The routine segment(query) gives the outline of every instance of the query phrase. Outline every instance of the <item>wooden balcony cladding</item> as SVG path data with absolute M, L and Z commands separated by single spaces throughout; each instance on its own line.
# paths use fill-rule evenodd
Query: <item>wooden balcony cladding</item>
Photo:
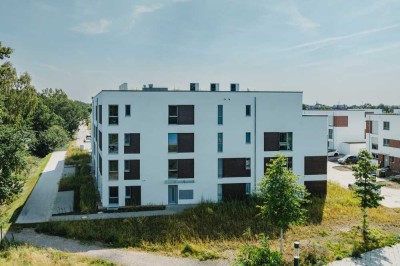
M 264 151 L 279 151 L 280 149 L 279 140 L 280 142 L 280 133 L 278 132 L 265 132 L 264 135 Z
M 368 120 L 366 122 L 366 128 L 365 133 L 372 133 L 372 121 Z
M 250 177 L 251 175 L 251 171 L 250 169 L 246 169 L 246 162 L 247 158 L 224 158 L 223 161 L 223 176 L 224 178 L 235 177 Z
M 324 181 L 304 181 L 304 184 L 309 193 L 310 193 L 313 195 L 326 195 L 327 193 L 327 182 L 326 180 Z
M 348 127 L 348 116 L 334 116 L 333 126 L 336 127 Z
M 389 142 L 389 147 L 396 148 L 400 148 L 400 140 L 398 140 L 390 139 Z
M 128 146 L 124 146 L 124 153 L 127 154 L 139 154 L 140 152 L 140 133 L 130 133 L 129 135 L 130 141 L 130 145 Z
M 194 152 L 194 133 L 179 133 L 178 136 L 178 153 L 193 152 Z
M 129 171 L 124 171 L 124 180 L 140 180 L 140 160 L 128 160 L 129 166 Z
M 179 105 L 178 108 L 178 124 L 181 125 L 194 125 L 194 105 Z
M 178 162 L 178 178 L 194 178 L 194 159 L 179 159 Z
M 304 158 L 304 174 L 307 175 L 323 175 L 327 174 L 327 156 L 307 156 L 305 157 Z

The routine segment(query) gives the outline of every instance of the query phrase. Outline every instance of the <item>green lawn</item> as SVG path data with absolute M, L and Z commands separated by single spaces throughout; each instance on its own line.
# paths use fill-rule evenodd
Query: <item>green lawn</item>
M 211 258 L 223 257 L 231 250 L 237 250 L 242 243 L 257 243 L 260 233 L 267 233 L 271 240 L 272 249 L 278 250 L 278 238 L 276 228 L 272 225 L 268 225 L 258 215 L 257 200 L 253 199 L 246 202 L 216 203 L 203 203 L 180 214 L 172 216 L 149 217 L 107 220 L 64 222 L 54 222 L 38 225 L 36 231 L 88 241 L 99 241 L 114 247 L 130 247 L 148 251 L 162 252 L 170 255 L 187 256 L 191 253 L 184 252 L 191 248 L 195 249 L 195 257 L 207 258 L 207 254 L 212 254 Z M 359 226 L 362 218 L 357 199 L 354 198 L 352 192 L 330 182 L 326 199 L 314 198 L 309 206 L 308 220 L 305 225 L 294 226 L 285 233 L 285 258 L 290 261 L 293 253 L 292 246 L 294 241 L 301 240 L 303 259 L 308 258 L 304 265 L 312 261 L 327 262 L 349 256 L 358 249 L 358 245 L 361 240 Z M 391 209 L 383 207 L 369 211 L 370 224 L 374 229 L 375 240 L 369 249 L 399 242 L 400 227 L 398 222 L 400 218 L 400 209 Z

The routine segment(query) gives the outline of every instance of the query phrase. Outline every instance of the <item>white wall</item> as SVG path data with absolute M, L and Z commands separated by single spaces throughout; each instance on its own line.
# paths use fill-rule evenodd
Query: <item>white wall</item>
M 340 150 L 344 153 L 342 154 L 357 155 L 362 149 L 366 149 L 366 143 L 346 143 L 344 142 L 340 144 Z
M 178 184 L 178 189 L 194 189 L 194 200 L 179 200 L 179 204 L 197 203 L 203 200 L 218 201 L 218 184 L 233 183 L 250 183 L 253 190 L 264 175 L 264 157 L 272 157 L 278 152 L 264 152 L 264 132 L 293 132 L 293 151 L 280 152 L 293 157 L 293 171 L 301 176 L 300 183 L 306 180 L 326 180 L 326 175 L 304 177 L 304 156 L 323 156 L 327 154 L 326 137 L 327 117 L 302 117 L 302 92 L 204 92 L 175 91 L 163 92 L 120 91 L 103 91 L 94 98 L 95 103 L 103 106 L 103 124 L 99 126 L 93 118 L 93 126 L 97 125 L 103 134 L 103 174 L 101 190 L 103 205 L 108 206 L 108 186 L 119 186 L 119 202 L 124 204 L 125 186 L 134 185 L 141 186 L 142 204 L 168 204 L 168 185 L 164 183 L 168 180 L 168 159 L 194 159 L 194 183 Z M 218 158 L 242 158 L 251 158 L 251 177 L 227 178 L 218 178 Z M 195 105 L 195 125 L 168 125 L 168 105 Z M 168 133 L 195 133 L 194 153 L 168 153 Z M 140 159 L 141 180 L 123 180 L 124 159 Z M 140 154 L 123 154 L 124 133 L 140 133 Z M 119 126 L 108 125 L 108 108 L 110 104 L 119 104 Z M 108 133 L 119 133 L 119 154 L 108 154 Z M 119 181 L 108 181 L 108 160 L 119 160 Z M 223 153 L 217 153 L 217 132 L 223 132 Z M 217 125 L 217 105 L 223 105 L 223 125 Z M 125 104 L 131 104 L 131 117 L 125 117 Z M 245 132 L 251 132 L 251 144 L 245 144 Z M 245 111 L 245 105 L 251 105 L 251 116 L 247 117 Z

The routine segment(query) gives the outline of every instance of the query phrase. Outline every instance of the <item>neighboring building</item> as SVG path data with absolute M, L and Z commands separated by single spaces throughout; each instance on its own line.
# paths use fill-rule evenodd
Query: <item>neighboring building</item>
M 395 114 L 400 114 L 400 109 L 394 109 L 393 112 Z
M 128 84 L 126 83 L 124 83 L 119 86 L 119 90 L 128 90 Z
M 289 156 L 288 165 L 300 178 L 299 183 L 303 184 L 313 193 L 326 193 L 327 179 L 327 138 L 326 134 L 327 122 L 326 116 L 306 116 L 302 114 L 302 92 L 239 92 L 239 84 L 231 84 L 230 91 L 219 91 L 219 84 L 215 83 L 211 84 L 210 91 L 199 91 L 198 83 L 193 83 L 188 91 L 161 91 L 157 88 L 145 88 L 141 91 L 102 91 L 93 98 L 92 127 L 92 164 L 102 205 L 106 207 L 159 204 L 194 204 L 203 201 L 218 201 L 244 198 L 257 189 L 257 185 L 264 175 L 265 165 L 279 153 Z
M 327 111 L 319 110 L 307 110 L 302 113 L 312 115 L 324 115 L 328 116 L 328 126 L 327 130 L 328 140 L 328 149 L 337 149 L 340 154 L 351 154 L 356 155 L 361 149 L 366 148 L 365 133 L 365 127 L 366 115 L 371 114 L 379 114 L 383 112 L 379 109 L 365 109 L 361 110 L 325 110 Z
M 381 114 L 379 115 L 368 115 L 366 123 L 366 131 L 367 149 L 371 152 L 373 156 L 377 161 L 380 167 L 390 167 L 392 171 L 400 172 L 400 114 Z

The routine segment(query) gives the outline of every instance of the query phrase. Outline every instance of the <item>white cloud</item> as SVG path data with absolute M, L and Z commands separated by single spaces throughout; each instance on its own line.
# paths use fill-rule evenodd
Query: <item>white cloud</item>
M 355 37 L 367 35 L 375 33 L 392 29 L 400 27 L 400 23 L 396 23 L 398 24 L 395 24 L 379 28 L 376 28 L 363 31 L 351 34 L 338 36 L 334 37 L 331 37 L 319 40 L 300 44 L 284 49 L 287 50 L 294 50 L 313 46 L 322 45 L 322 44 L 326 45 L 332 43 L 338 42 L 343 40 L 350 39 Z
M 109 27 L 111 24 L 112 23 L 108 20 L 104 19 L 101 19 L 97 21 L 87 22 L 80 24 L 72 28 L 72 30 L 83 33 L 88 34 L 101 34 L 105 33 L 109 31 Z
M 285 8 L 285 12 L 289 15 L 289 19 L 288 24 L 293 26 L 303 31 L 310 31 L 315 29 L 319 27 L 319 24 L 316 23 L 302 14 L 300 12 L 295 6 L 290 6 Z
M 362 54 L 371 54 L 388 50 L 400 48 L 400 42 L 396 42 L 398 43 L 392 43 L 383 45 L 380 47 L 373 48 L 365 50 L 359 53 Z

